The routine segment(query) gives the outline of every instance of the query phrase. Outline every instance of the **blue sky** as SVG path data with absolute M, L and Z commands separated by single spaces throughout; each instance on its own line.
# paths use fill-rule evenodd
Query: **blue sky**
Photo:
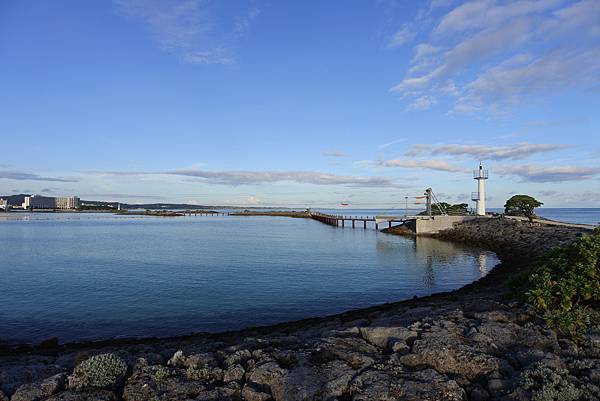
M 415 196 L 431 186 L 443 201 L 469 202 L 469 193 L 477 188 L 470 171 L 482 160 L 490 171 L 488 203 L 499 207 L 514 193 L 531 193 L 549 206 L 600 206 L 600 2 L 594 0 L 432 1 L 221 1 L 211 0 L 13 1 L 0 4 L 0 194 L 24 192 L 129 202 L 168 201 L 211 204 L 306 206 L 335 206 L 344 201 L 355 207 L 402 207 L 405 196 Z

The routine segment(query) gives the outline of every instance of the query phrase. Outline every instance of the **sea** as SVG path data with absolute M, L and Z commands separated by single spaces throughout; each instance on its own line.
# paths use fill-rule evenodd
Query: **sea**
M 0 216 L 0 344 L 36 343 L 56 336 L 62 343 L 118 338 L 160 337 L 240 329 L 325 315 L 457 289 L 484 276 L 499 263 L 494 253 L 471 246 L 450 243 L 428 238 L 408 238 L 377 232 L 372 226 L 340 229 L 313 220 L 265 216 L 196 216 L 174 217 L 126 216 L 106 213 L 9 213 Z M 560 209 L 541 216 L 581 223 L 600 221 L 600 209 Z M 356 215 L 403 214 L 402 210 L 329 210 L 337 214 Z

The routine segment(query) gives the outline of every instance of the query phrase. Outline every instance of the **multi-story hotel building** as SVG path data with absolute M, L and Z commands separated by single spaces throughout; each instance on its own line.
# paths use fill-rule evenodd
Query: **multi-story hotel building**
M 36 196 L 26 196 L 22 206 L 25 209 L 77 209 L 80 205 L 80 199 L 74 196 L 70 197 L 47 197 L 35 195 Z
M 55 207 L 58 209 L 76 209 L 80 207 L 80 200 L 78 197 L 72 196 L 70 197 L 56 197 L 55 200 Z

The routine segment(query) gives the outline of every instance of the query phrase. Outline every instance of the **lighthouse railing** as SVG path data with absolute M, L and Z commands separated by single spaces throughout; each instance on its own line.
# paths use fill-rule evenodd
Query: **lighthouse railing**
M 473 175 L 474 179 L 480 179 L 478 178 L 488 179 L 488 170 L 473 170 Z

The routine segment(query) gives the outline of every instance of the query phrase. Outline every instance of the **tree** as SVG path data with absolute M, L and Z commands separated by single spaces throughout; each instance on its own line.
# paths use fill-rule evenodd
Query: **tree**
M 444 202 L 440 202 L 439 204 L 442 209 L 449 215 L 468 215 L 468 204 L 464 203 L 456 204 L 451 204 Z M 442 214 L 440 210 L 436 205 L 432 205 L 432 215 L 440 215 Z M 426 211 L 420 213 L 420 215 L 426 215 Z
M 534 213 L 534 209 L 543 205 L 543 203 L 530 196 L 526 195 L 514 195 L 506 202 L 505 206 L 505 214 L 510 215 L 522 215 L 528 218 L 530 222 L 533 222 Z

